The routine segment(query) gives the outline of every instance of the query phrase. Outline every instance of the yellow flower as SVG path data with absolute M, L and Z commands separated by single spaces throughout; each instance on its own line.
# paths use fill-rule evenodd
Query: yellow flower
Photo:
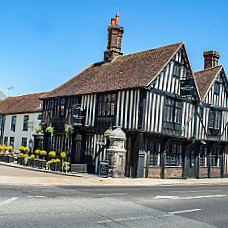
M 26 147 L 25 147 L 24 151 L 26 152 L 30 152 L 30 148 Z
M 38 149 L 33 152 L 37 155 L 41 154 L 40 153 L 40 149 L 39 151 Z
M 24 146 L 20 146 L 18 149 L 22 152 L 25 152 L 25 147 Z
M 35 158 L 35 155 L 33 154 L 31 154 L 30 158 L 33 159 Z
M 41 156 L 44 156 L 48 153 L 44 150 L 41 150 L 40 153 Z
M 65 152 L 61 152 L 60 156 L 63 160 L 66 156 L 66 153 Z
M 14 149 L 13 146 L 10 146 L 8 149 L 9 152 L 13 152 Z
M 61 162 L 60 159 L 58 159 L 58 158 L 53 161 L 57 163 Z
M 54 151 L 50 151 L 48 154 L 49 157 L 51 158 L 55 158 L 56 156 L 56 152 Z

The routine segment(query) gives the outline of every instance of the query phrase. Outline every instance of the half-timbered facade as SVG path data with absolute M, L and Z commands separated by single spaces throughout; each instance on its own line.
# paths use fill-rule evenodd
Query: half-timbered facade
M 61 86 L 44 95 L 41 99 L 43 100 L 43 128 L 50 126 L 54 127 L 54 137 L 45 132 L 45 149 L 54 150 L 58 153 L 66 151 L 71 164 L 87 164 L 90 171 L 97 172 L 100 161 L 107 159 L 106 152 L 109 143 L 103 132 L 110 128 L 121 127 L 127 135 L 126 147 L 127 151 L 126 168 L 126 175 L 138 177 L 175 177 L 182 178 L 187 176 L 200 177 L 200 163 L 204 158 L 199 156 L 202 150 L 206 152 L 205 145 L 212 141 L 212 136 L 216 131 L 219 122 L 223 128 L 219 133 L 219 141 L 223 142 L 222 151 L 227 142 L 227 102 L 223 96 L 227 93 L 226 77 L 222 66 L 216 82 L 220 84 L 215 86 L 210 85 L 214 90 L 219 90 L 218 96 L 209 102 L 209 88 L 202 98 L 201 80 L 199 74 L 193 72 L 184 43 L 179 43 L 132 54 L 126 55 L 121 54 L 121 41 L 124 30 L 119 24 L 119 17 L 117 13 L 116 18 L 111 20 L 111 24 L 108 28 L 108 45 L 104 55 L 104 61 L 92 64 L 80 73 Z M 74 133 L 70 136 L 65 134 L 64 129 L 65 125 L 73 125 Z M 221 115 L 211 111 L 215 105 L 221 111 Z M 211 124 L 207 125 L 207 118 L 217 120 Z M 211 173 L 211 164 L 207 170 L 207 176 Z M 202 116 L 202 113 L 207 113 L 207 116 Z M 220 167 L 220 173 L 224 169 Z

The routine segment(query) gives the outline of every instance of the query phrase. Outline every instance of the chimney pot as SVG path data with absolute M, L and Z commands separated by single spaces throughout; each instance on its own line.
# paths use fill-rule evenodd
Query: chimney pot
M 205 51 L 207 52 L 203 52 L 204 62 L 204 69 L 210 68 L 218 66 L 218 61 L 220 57 L 220 54 L 218 52 L 214 51 Z
M 116 20 L 113 18 L 111 18 L 111 25 L 115 25 L 116 24 Z
M 116 16 L 116 25 L 119 25 L 119 13 L 117 13 Z

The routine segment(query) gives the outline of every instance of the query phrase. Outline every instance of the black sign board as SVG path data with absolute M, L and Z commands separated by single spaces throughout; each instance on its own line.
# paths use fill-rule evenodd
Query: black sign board
M 108 176 L 109 165 L 109 161 L 102 161 L 100 162 L 99 171 L 99 176 L 105 178 L 109 177 Z
M 188 79 L 190 80 L 181 80 L 180 83 L 181 88 L 180 89 L 180 95 L 183 97 L 194 97 L 195 93 L 195 91 L 194 80 L 192 79 Z
M 84 121 L 84 113 L 82 108 L 78 107 L 74 108 L 72 108 L 72 126 L 82 126 Z

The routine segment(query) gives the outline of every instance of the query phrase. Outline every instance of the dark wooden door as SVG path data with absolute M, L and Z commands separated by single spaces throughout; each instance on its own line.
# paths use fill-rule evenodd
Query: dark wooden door
M 80 134 L 76 134 L 74 142 L 75 142 L 75 144 L 73 148 L 74 149 L 74 153 L 72 154 L 74 154 L 72 163 L 75 164 L 80 164 L 81 160 L 80 162 L 81 158 L 80 160 L 81 156 L 81 152 L 82 136 Z
M 185 171 L 185 177 L 192 178 L 196 177 L 196 163 L 195 154 L 194 150 L 190 149 L 187 151 L 186 152 L 186 156 Z

